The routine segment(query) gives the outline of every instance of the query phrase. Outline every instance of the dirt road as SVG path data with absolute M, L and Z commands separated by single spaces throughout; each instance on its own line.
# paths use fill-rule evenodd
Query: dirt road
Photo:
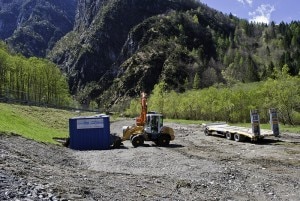
M 280 138 L 269 138 L 258 144 L 235 142 L 216 136 L 205 136 L 200 125 L 173 124 L 168 124 L 175 129 L 176 139 L 172 141 L 170 147 L 159 147 L 148 141 L 143 147 L 133 148 L 130 142 L 124 142 L 124 148 L 101 151 L 76 151 L 58 146 L 39 143 L 16 136 L 0 135 L 0 200 L 290 200 L 299 200 L 300 196 L 300 135 L 283 133 Z M 111 132 L 121 133 L 122 126 L 133 124 L 133 121 L 119 121 L 111 124 Z

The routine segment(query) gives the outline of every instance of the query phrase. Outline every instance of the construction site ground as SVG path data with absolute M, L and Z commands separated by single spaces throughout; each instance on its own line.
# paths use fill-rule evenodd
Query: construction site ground
M 168 123 L 175 131 L 176 139 L 170 143 L 170 147 L 157 147 L 153 142 L 145 142 L 145 146 L 133 148 L 129 141 L 124 142 L 124 148 L 98 151 L 76 151 L 60 146 L 40 143 L 17 136 L 0 134 L 0 200 L 239 200 L 293 200 L 298 201 L 300 197 L 300 134 L 282 133 L 280 138 L 270 137 L 261 142 L 256 144 L 249 142 L 235 142 L 219 136 L 204 136 L 202 125 L 193 125 Z M 111 132 L 121 134 L 122 126 L 134 124 L 134 120 L 124 120 L 111 123 Z

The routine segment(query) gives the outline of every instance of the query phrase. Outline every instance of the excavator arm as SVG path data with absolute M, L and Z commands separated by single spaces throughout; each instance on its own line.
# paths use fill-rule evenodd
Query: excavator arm
M 140 116 L 136 118 L 136 125 L 139 126 L 144 126 L 146 122 L 147 106 L 147 97 L 145 92 L 142 92 L 141 97 L 141 112 Z

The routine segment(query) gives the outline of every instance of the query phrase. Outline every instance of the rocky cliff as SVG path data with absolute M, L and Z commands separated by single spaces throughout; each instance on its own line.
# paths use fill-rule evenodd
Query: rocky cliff
M 74 29 L 77 32 L 86 31 L 84 30 L 88 29 L 91 24 L 98 14 L 101 8 L 105 6 L 106 5 L 108 0 L 79 0 L 78 7 L 77 7 L 75 24 Z
M 112 81 L 117 75 L 119 70 L 117 65 L 113 65 L 117 60 L 120 64 L 135 51 L 134 49 L 124 57 L 121 53 L 123 46 L 128 46 L 129 42 L 126 43 L 130 32 L 134 27 L 151 17 L 161 14 L 165 14 L 174 11 L 184 11 L 197 8 L 199 4 L 192 0 L 136 0 L 102 0 L 93 1 L 79 0 L 79 4 L 77 12 L 75 27 L 73 31 L 68 34 L 60 41 L 56 45 L 48 57 L 60 65 L 63 71 L 67 73 L 69 77 L 69 82 L 71 89 L 74 93 L 88 84 L 94 81 L 100 85 L 101 90 L 96 90 L 93 96 L 96 96 L 111 85 Z
M 75 18 L 75 13 L 77 4 L 77 0 L 24 0 L 2 0 L 0 3 L 0 38 L 7 41 L 8 45 L 17 52 L 21 53 L 26 56 L 32 56 L 45 57 L 46 53 L 51 49 L 57 41 L 67 33 L 73 29 Z
M 105 76 L 108 79 L 100 80 L 99 85 L 90 92 L 101 95 L 98 99 L 98 103 L 105 103 L 107 99 L 113 101 L 107 104 L 112 104 L 137 95 L 142 91 L 149 93 L 153 90 L 154 85 L 162 81 L 166 83 L 167 89 L 181 92 L 191 87 L 190 83 L 194 81 L 194 75 L 199 74 L 201 78 L 199 82 L 199 86 L 206 87 L 215 82 L 222 82 L 223 80 L 221 73 L 222 69 L 222 65 L 218 66 L 213 61 L 217 56 L 217 50 L 215 38 L 216 35 L 222 35 L 228 38 L 234 31 L 234 24 L 230 23 L 230 19 L 221 14 L 202 6 L 201 4 L 197 9 L 183 12 L 172 11 L 161 15 L 157 15 L 147 19 L 137 25 L 129 32 L 120 54 L 113 66 L 117 71 L 117 75 Z M 109 79 L 113 79 L 109 88 L 105 90 L 105 84 Z
M 0 2 L 0 39 L 4 40 L 12 35 L 14 31 L 17 27 L 18 15 L 15 14 L 20 12 L 20 5 L 22 4 L 22 0 L 3 0 L 1 1 Z

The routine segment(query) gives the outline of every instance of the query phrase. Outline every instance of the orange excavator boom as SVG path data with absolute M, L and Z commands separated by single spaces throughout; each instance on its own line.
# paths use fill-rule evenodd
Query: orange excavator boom
M 141 112 L 140 116 L 136 118 L 136 125 L 139 126 L 144 126 L 146 122 L 147 106 L 147 96 L 145 92 L 142 92 L 141 95 Z

